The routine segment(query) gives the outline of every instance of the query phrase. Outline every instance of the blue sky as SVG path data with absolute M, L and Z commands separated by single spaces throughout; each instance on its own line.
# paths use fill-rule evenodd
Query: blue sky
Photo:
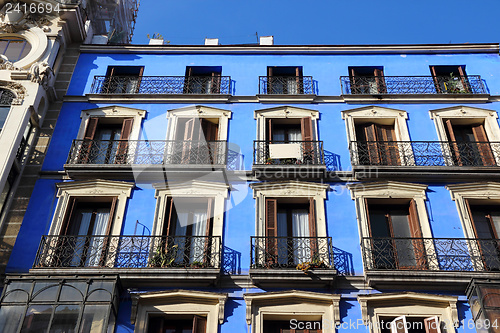
M 221 44 L 256 43 L 256 32 L 259 36 L 274 35 L 276 44 L 363 44 L 450 43 L 500 42 L 500 0 L 301 0 L 141 0 L 133 40 L 133 44 L 148 44 L 147 34 L 159 33 L 173 45 L 185 44 L 198 45 L 203 44 L 205 37 L 218 38 Z

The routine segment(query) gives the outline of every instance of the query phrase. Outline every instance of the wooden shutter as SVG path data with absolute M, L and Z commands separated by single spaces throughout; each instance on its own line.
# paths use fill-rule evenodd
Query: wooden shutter
M 207 209 L 207 215 L 206 230 L 205 235 L 207 236 L 211 236 L 212 234 L 212 230 L 213 212 L 214 198 L 208 198 Z
M 481 161 L 482 159 L 483 166 L 494 166 L 496 163 L 484 128 L 483 123 L 478 125 L 472 125 L 472 129 L 475 139 L 478 143 L 477 142 L 477 147 L 481 156 Z
M 272 67 L 268 67 L 267 70 L 267 94 L 273 94 L 273 83 L 272 85 L 273 77 L 273 69 Z
M 174 201 L 172 197 L 167 197 L 166 200 L 165 211 L 163 225 L 163 231 L 162 229 L 163 236 L 174 236 L 175 234 L 175 227 L 176 219 L 175 221 L 176 216 L 175 212 Z
M 434 83 L 436 90 L 437 93 L 441 93 L 443 92 L 438 78 L 436 73 L 435 66 L 430 66 L 431 73 Z
M 67 207 L 65 217 L 62 224 L 60 232 L 60 235 L 67 235 L 70 224 L 74 217 L 75 211 L 77 204 L 77 198 L 73 197 L 70 197 Z
M 411 200 L 409 206 L 409 214 L 408 218 L 411 237 L 416 239 L 412 239 L 412 243 L 416 261 L 417 269 L 423 270 L 427 269 L 427 258 L 425 246 L 424 242 L 422 238 L 422 234 L 419 219 L 415 200 Z
M 117 197 L 113 197 L 110 209 L 110 213 L 109 215 L 107 228 L 106 233 L 106 235 L 110 235 L 114 217 L 116 209 L 117 202 L 118 198 Z
M 361 87 L 359 86 L 360 80 L 358 80 L 357 76 L 358 76 L 356 71 L 354 71 L 356 70 L 352 68 L 351 67 L 349 75 L 350 73 L 351 92 L 354 94 L 359 94 L 363 91 L 361 91 Z
M 363 126 L 364 135 L 366 142 L 367 155 L 368 159 L 369 165 L 379 165 L 381 161 L 380 154 L 380 147 L 378 142 L 377 133 L 377 124 L 371 123 Z
M 128 151 L 129 145 L 128 141 L 130 137 L 131 132 L 133 123 L 133 118 L 124 119 L 121 130 L 120 138 L 120 142 L 119 142 L 117 147 L 116 154 L 115 163 L 119 164 L 123 164 L 127 163 Z
M 400 317 L 398 317 L 393 320 L 390 325 L 391 327 L 391 333 L 408 333 L 407 327 L 407 323 L 405 315 Z
M 313 139 L 313 135 L 312 118 L 310 117 L 305 117 L 301 119 L 301 124 L 302 140 L 305 141 L 312 141 Z
M 374 69 L 375 82 L 376 82 L 378 93 L 383 94 L 387 93 L 384 76 L 383 70 L 379 69 Z
M 207 319 L 204 317 L 200 317 L 202 316 L 195 315 L 193 319 L 193 326 L 192 333 L 206 333 Z
M 111 232 L 114 218 L 118 199 L 117 197 L 113 197 L 110 208 L 110 211 L 105 234 L 106 236 L 111 235 Z M 100 264 L 99 264 L 101 267 L 112 266 L 114 262 L 110 262 L 108 266 L 108 261 L 112 261 L 111 260 L 107 260 L 108 256 L 107 254 L 108 252 L 109 241 L 108 237 L 103 239 L 102 250 L 100 260 Z
M 181 163 L 185 164 L 189 164 L 191 159 L 191 151 L 194 146 L 195 148 L 198 143 L 190 142 L 199 138 L 195 136 L 195 127 L 198 120 L 197 118 L 192 118 L 185 122 L 183 141 L 180 143 L 182 148 L 182 156 Z M 196 156 L 193 157 L 196 158 Z M 197 152 L 192 152 L 195 153 Z
M 317 164 L 317 158 L 319 154 L 316 153 L 315 144 L 313 141 L 313 136 L 312 117 L 305 117 L 301 119 L 301 131 L 303 143 L 302 142 L 303 150 L 303 162 Z
M 132 128 L 133 122 L 133 118 L 126 118 L 128 119 L 124 119 L 122 126 L 120 137 L 120 140 L 129 140 Z
M 89 118 L 86 130 L 84 136 L 84 140 L 93 140 L 95 135 L 98 123 L 98 119 L 100 119 L 96 117 L 92 117 L 90 118 Z
M 470 92 L 470 91 L 466 74 L 462 66 L 458 66 L 458 70 L 460 77 L 461 82 L 463 86 L 464 91 L 462 92 Z
M 309 231 L 310 237 L 317 237 L 316 222 L 316 217 L 315 202 L 314 198 L 309 198 Z
M 426 318 L 424 320 L 424 325 L 426 333 L 441 333 L 440 326 L 440 321 L 438 317 L 436 316 L 432 317 Z
M 267 129 L 266 127 L 267 133 L 267 140 L 265 141 L 273 141 L 273 120 L 272 118 L 268 118 L 267 121 Z
M 265 215 L 266 221 L 266 237 L 277 237 L 277 199 L 266 199 L 266 217 Z
M 194 134 L 194 130 L 196 118 L 192 118 L 187 121 L 186 120 L 184 131 L 184 140 L 187 141 L 193 140 Z
M 445 122 L 446 127 L 449 141 L 451 142 L 449 148 L 451 152 L 454 159 L 453 161 L 455 165 L 459 165 L 460 166 L 462 165 L 462 161 L 460 157 L 460 151 L 457 143 L 456 142 L 456 138 L 452 124 L 450 119 L 446 119 Z

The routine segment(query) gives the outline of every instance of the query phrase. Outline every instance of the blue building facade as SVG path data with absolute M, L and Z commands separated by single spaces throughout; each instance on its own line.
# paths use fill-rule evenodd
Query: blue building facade
M 500 129 L 498 121 L 500 86 L 498 44 L 357 46 L 83 46 L 42 167 L 7 268 L 7 276 L 0 309 L 0 326 L 3 332 L 366 332 L 500 332 L 499 270 L 500 257 Z

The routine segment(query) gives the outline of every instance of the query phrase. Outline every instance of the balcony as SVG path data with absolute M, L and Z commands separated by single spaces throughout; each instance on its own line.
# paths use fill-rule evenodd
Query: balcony
M 376 171 L 377 175 L 373 174 L 371 176 L 379 177 L 388 174 L 395 176 L 400 175 L 409 176 L 414 175 L 418 177 L 427 173 L 435 175 L 441 174 L 445 177 L 461 176 L 473 173 L 480 173 L 487 178 L 499 173 L 500 159 L 500 142 L 465 142 L 433 141 L 353 141 L 350 145 L 351 162 L 355 171 L 365 171 L 365 176 L 370 177 L 366 170 Z
M 258 140 L 254 142 L 253 169 L 274 171 L 275 170 L 281 172 L 285 170 L 293 172 L 295 170 L 324 171 L 327 167 L 325 163 L 325 155 L 322 141 L 295 141 L 291 142 L 279 141 L 264 141 Z M 334 159 L 326 159 L 333 163 Z
M 282 286 L 287 284 L 302 283 L 321 286 L 332 285 L 337 274 L 334 263 L 335 261 L 331 237 L 251 237 L 251 251 L 250 276 L 253 282 L 258 285 L 270 285 L 277 284 Z
M 354 77 L 350 76 L 341 76 L 340 80 L 342 92 L 346 100 L 372 100 L 374 95 L 378 99 L 383 98 L 408 99 L 417 99 L 419 94 L 426 99 L 468 99 L 481 100 L 487 97 L 488 92 L 483 81 L 479 75 L 468 75 L 464 77 L 456 76 L 358 76 Z
M 464 288 L 473 277 L 500 277 L 500 239 L 445 238 L 370 238 L 364 237 L 361 244 L 366 277 L 370 285 L 377 286 L 389 285 L 394 288 L 398 283 L 403 287 L 409 283 L 415 284 L 428 283 L 430 278 L 437 287 L 454 288 Z
M 221 238 L 217 236 L 125 236 L 43 236 L 39 248 L 33 267 L 33 272 L 42 272 L 46 273 L 63 270 L 94 273 L 98 271 L 104 273 L 120 274 L 121 279 L 129 279 L 154 277 L 161 273 L 162 279 L 173 280 L 191 279 L 212 282 L 218 278 L 221 266 Z
M 150 171 L 167 169 L 200 170 L 211 169 L 237 169 L 239 161 L 239 154 L 227 148 L 227 141 L 150 140 L 73 140 L 65 168 L 69 173 L 78 177 L 81 172 L 86 173 L 94 171 L 100 173 L 111 172 L 111 174 L 132 172 L 132 166 L 142 166 L 141 171 L 146 171 L 146 166 Z
M 260 102 L 276 102 L 292 100 L 298 102 L 313 102 L 315 96 L 314 87 L 314 82 L 312 76 L 259 76 L 259 92 L 258 97 Z

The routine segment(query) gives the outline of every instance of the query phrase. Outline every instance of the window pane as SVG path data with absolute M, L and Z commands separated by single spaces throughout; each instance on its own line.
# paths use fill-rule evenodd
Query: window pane
M 88 305 L 85 306 L 79 333 L 99 333 L 103 332 L 103 328 L 105 327 L 105 322 L 107 317 L 110 312 L 110 308 L 109 305 Z
M 0 332 L 16 332 L 21 320 L 25 310 L 25 306 L 5 306 L 5 305 L 0 308 Z
M 50 330 L 50 333 L 72 333 L 76 332 L 76 328 L 80 311 L 80 305 L 61 305 L 57 306 Z
M 23 324 L 22 328 L 21 333 L 33 333 L 44 332 L 47 330 L 50 320 L 52 312 L 52 306 L 48 305 L 35 305 L 29 307 L 26 313 Z
M 10 40 L 9 44 L 5 53 L 5 56 L 11 61 L 16 61 L 20 59 L 20 56 L 24 46 L 25 42 L 26 41 L 22 40 L 16 39 L 18 40 Z
M 82 282 L 77 282 L 79 283 L 68 283 L 67 285 L 63 285 L 61 292 L 61 294 L 59 300 L 62 301 L 83 301 L 83 294 L 85 294 L 86 290 L 86 283 Z
M 32 283 L 27 282 L 12 282 L 7 285 L 6 295 L 3 300 L 3 302 L 26 302 L 28 299 L 28 295 L 31 290 Z M 2 207 L 3 201 L 2 202 L 3 196 L 3 192 L 0 196 L 0 212 Z M 8 181 L 6 187 L 10 188 Z M 17 289 L 19 291 L 13 291 Z
M 111 300 L 111 295 L 108 291 L 102 290 L 97 290 L 89 294 L 87 301 L 103 301 L 110 302 Z
M 53 283 L 43 282 L 39 283 L 37 282 L 34 289 L 33 293 L 34 297 L 33 300 L 38 301 L 55 301 L 57 296 L 57 293 L 59 289 L 59 285 L 54 285 Z
M 2 129 L 5 123 L 5 122 L 10 110 L 10 106 L 7 107 L 5 106 L 1 107 L 0 108 L 0 130 Z

